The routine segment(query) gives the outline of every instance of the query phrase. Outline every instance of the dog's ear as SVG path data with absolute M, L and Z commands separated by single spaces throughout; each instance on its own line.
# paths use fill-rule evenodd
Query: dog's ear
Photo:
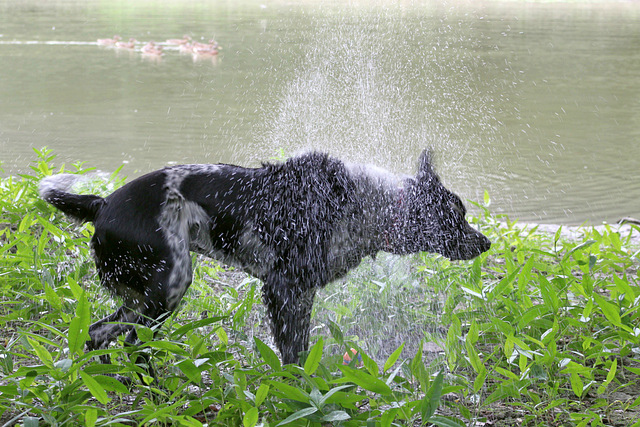
M 433 167 L 433 152 L 431 148 L 426 148 L 421 154 L 419 158 L 419 164 L 417 177 L 418 181 L 429 181 L 433 179 L 439 179 Z

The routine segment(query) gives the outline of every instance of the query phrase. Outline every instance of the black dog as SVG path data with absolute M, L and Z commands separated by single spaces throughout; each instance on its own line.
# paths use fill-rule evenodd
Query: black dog
M 267 164 L 255 169 L 223 164 L 171 166 L 145 175 L 125 185 L 106 198 L 93 195 L 79 195 L 68 192 L 77 175 L 58 175 L 45 178 L 40 185 L 41 198 L 81 222 L 92 221 L 96 228 L 91 242 L 99 275 L 103 285 L 123 299 L 125 303 L 114 313 L 90 326 L 89 349 L 104 348 L 121 333 L 128 332 L 126 343 L 133 343 L 138 339 L 133 324 L 152 324 L 163 320 L 175 310 L 192 280 L 191 251 L 207 255 L 245 271 L 263 281 L 263 298 L 268 310 L 272 332 L 284 363 L 296 363 L 300 352 L 308 348 L 310 316 L 316 290 L 344 275 L 368 255 L 373 256 L 379 251 L 406 254 L 422 251 L 435 252 L 455 260 L 474 258 L 490 248 L 490 241 L 465 221 L 465 209 L 459 197 L 445 188 L 432 168 L 429 151 L 422 153 L 417 177 L 399 177 L 376 167 L 348 164 L 324 154 L 311 153 L 292 158 L 283 163 Z

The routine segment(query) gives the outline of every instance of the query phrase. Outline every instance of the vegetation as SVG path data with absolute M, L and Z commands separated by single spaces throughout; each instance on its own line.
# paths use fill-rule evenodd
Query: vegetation
M 180 310 L 157 331 L 139 328 L 140 346 L 125 348 L 121 342 L 108 349 L 84 352 L 88 324 L 114 310 L 115 302 L 99 286 L 87 243 L 93 227 L 74 225 L 37 197 L 37 185 L 42 176 L 63 171 L 53 169 L 51 152 L 42 150 L 31 174 L 0 180 L 0 373 L 0 425 L 128 425 L 359 426 L 426 425 L 565 426 L 640 426 L 640 289 L 637 272 L 639 258 L 629 238 L 607 228 L 603 233 L 586 227 L 579 241 L 564 241 L 559 234 L 544 235 L 490 214 L 488 196 L 475 221 L 494 241 L 492 250 L 471 262 L 453 262 L 425 253 L 406 262 L 392 256 L 367 262 L 344 282 L 332 284 L 317 298 L 312 346 L 300 366 L 283 366 L 270 346 L 257 281 L 208 261 L 196 259 L 195 280 Z M 159 379 L 155 383 L 133 356 L 141 351 L 150 355 Z M 107 193 L 122 182 L 117 176 L 94 182 L 91 191 Z M 129 375 L 134 383 L 130 389 L 107 374 Z M 353 347 L 360 355 L 345 366 L 342 354 Z M 72 165 L 71 173 L 88 174 L 83 165 Z M 100 364 L 97 355 L 109 355 L 112 364 Z

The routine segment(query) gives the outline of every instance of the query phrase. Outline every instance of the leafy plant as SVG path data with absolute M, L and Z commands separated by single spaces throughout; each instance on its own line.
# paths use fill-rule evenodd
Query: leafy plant
M 92 225 L 75 226 L 38 197 L 37 186 L 41 177 L 62 171 L 95 178 L 95 172 L 81 164 L 54 168 L 52 152 L 39 149 L 31 173 L 0 180 L 0 373 L 0 425 L 169 425 L 318 426 L 467 425 L 492 419 L 494 425 L 512 425 L 517 422 L 527 426 L 570 425 L 585 426 L 640 425 L 640 319 L 639 252 L 632 239 L 611 228 L 579 228 L 580 238 L 564 239 L 561 230 L 551 235 L 491 213 L 488 194 L 471 221 L 491 237 L 492 250 L 470 262 L 453 262 L 427 253 L 407 259 L 381 255 L 376 261 L 367 261 L 344 281 L 330 285 L 317 296 L 314 311 L 313 343 L 299 365 L 283 365 L 271 346 L 257 281 L 209 260 L 194 258 L 194 282 L 180 309 L 157 330 L 139 327 L 140 345 L 126 347 L 121 341 L 109 348 L 88 352 L 84 349 L 89 324 L 113 310 L 115 303 L 99 286 L 89 248 Z M 87 180 L 86 191 L 106 194 L 123 183 L 117 172 L 110 177 Z M 154 366 L 158 381 L 148 376 L 145 359 Z M 133 385 L 126 387 L 113 376 L 129 377 Z M 99 363 L 99 356 L 111 362 Z

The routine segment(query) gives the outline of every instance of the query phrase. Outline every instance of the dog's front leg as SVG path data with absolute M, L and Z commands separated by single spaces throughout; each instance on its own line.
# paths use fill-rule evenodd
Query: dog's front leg
M 316 292 L 315 288 L 305 289 L 300 289 L 297 285 L 286 280 L 270 280 L 264 282 L 263 291 L 263 299 L 268 311 L 271 330 L 276 344 L 280 352 L 283 364 L 298 363 L 300 352 L 307 350 L 309 340 L 310 320 L 314 297 Z
M 99 349 L 107 348 L 111 342 L 120 335 L 133 329 L 132 323 L 138 323 L 140 316 L 133 310 L 123 305 L 112 314 L 92 324 L 89 329 L 89 334 L 90 340 L 86 341 L 86 346 L 89 351 Z M 108 355 L 104 355 L 100 357 L 103 363 L 109 363 Z

